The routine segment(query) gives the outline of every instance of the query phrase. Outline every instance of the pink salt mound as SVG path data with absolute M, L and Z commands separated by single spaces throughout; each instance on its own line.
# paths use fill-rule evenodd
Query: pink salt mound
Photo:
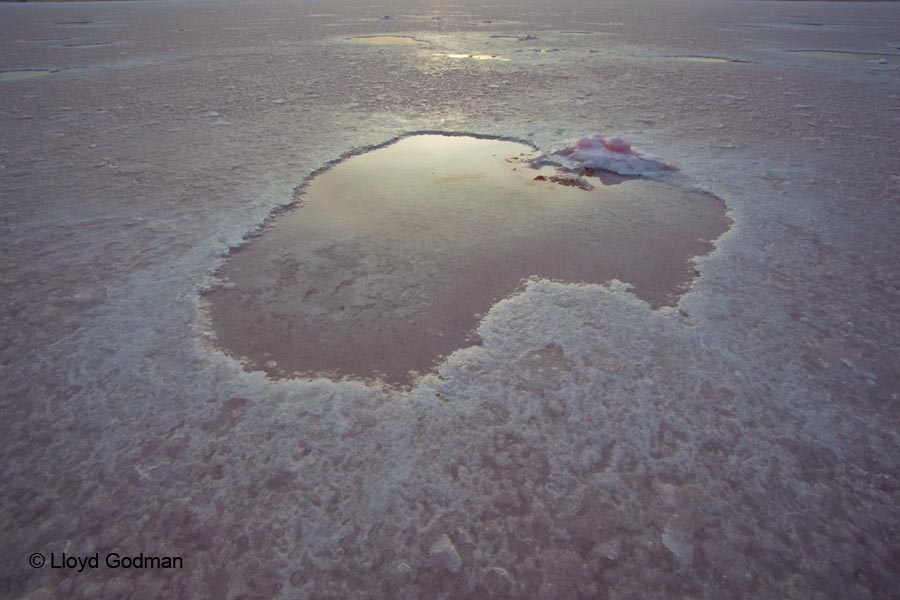
M 621 138 L 606 139 L 599 132 L 582 138 L 557 150 L 554 155 L 562 157 L 573 167 L 582 169 L 601 170 L 611 171 L 623 175 L 644 175 L 666 170 L 674 170 L 672 166 L 664 163 L 654 157 L 647 156 L 633 151 L 630 143 Z
M 620 153 L 631 153 L 631 144 L 621 138 L 614 138 L 610 140 L 603 141 L 604 146 L 609 150 L 613 152 Z

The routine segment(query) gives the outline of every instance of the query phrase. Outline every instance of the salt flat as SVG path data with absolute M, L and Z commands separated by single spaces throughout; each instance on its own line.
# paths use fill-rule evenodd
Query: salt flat
M 896 259 L 900 234 L 900 69 L 900 5 L 893 3 L 568 0 L 547 4 L 374 2 L 366 5 L 280 0 L 0 4 L 0 335 L 0 377 L 3 535 L 0 539 L 0 596 L 11 598 L 684 598 L 889 598 L 900 585 L 900 439 L 900 275 Z M 694 265 L 699 275 L 673 307 L 653 308 L 620 281 L 594 286 L 538 279 L 490 308 L 478 321 L 480 344 L 458 349 L 406 391 L 349 379 L 267 377 L 216 348 L 202 303 L 227 255 L 295 198 L 296 187 L 331 160 L 418 131 L 446 131 L 525 141 L 549 151 L 595 131 L 623 138 L 679 168 L 659 176 L 668 184 L 715 194 L 727 204 L 730 227 Z M 62 553 L 183 556 L 183 569 L 50 568 Z M 359 43 L 363 35 L 413 39 L 414 43 Z M 42 569 L 28 566 L 33 552 L 47 557 Z

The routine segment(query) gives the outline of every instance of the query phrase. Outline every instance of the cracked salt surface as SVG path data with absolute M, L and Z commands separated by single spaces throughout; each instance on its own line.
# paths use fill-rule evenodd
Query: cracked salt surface
M 892 52 L 900 27 L 896 3 L 566 0 L 537 4 L 366 2 L 271 0 L 180 0 L 173 2 L 0 2 L 0 69 L 61 69 L 58 75 L 0 85 L 0 511 L 0 598 L 487 599 L 889 599 L 900 586 L 897 555 L 900 485 L 900 369 L 900 206 L 899 71 L 786 55 L 783 48 Z M 654 308 L 619 283 L 590 285 L 538 280 L 492 306 L 476 326 L 481 345 L 459 349 L 407 391 L 321 379 L 271 379 L 208 347 L 200 291 L 211 287 L 224 255 L 292 199 L 296 184 L 334 158 L 408 133 L 427 130 L 488 132 L 553 151 L 594 130 L 621 137 L 679 167 L 659 174 L 669 185 L 706 190 L 727 201 L 732 226 L 695 265 L 701 275 L 673 307 Z M 180 571 L 33 569 L 26 562 L 30 552 L 89 554 L 109 551 L 182 555 L 186 566 Z M 15 40 L 65 36 L 132 44 L 78 52 Z M 355 46 L 335 40 L 399 32 L 430 41 L 428 46 Z M 659 57 L 689 54 L 741 57 L 751 65 L 700 65 Z M 517 58 L 512 62 L 433 59 L 431 52 L 483 52 Z M 815 28 L 734 29 L 741 23 L 822 22 Z M 532 34 L 561 52 L 533 53 L 528 42 L 490 36 Z M 53 26 L 66 20 L 121 23 L 97 30 Z M 615 32 L 604 37 L 555 34 L 587 28 Z
M 712 195 L 633 178 L 606 187 L 599 178 L 567 175 L 551 167 L 530 168 L 537 157 L 533 147 L 517 142 L 462 136 L 426 134 L 406 137 L 390 144 L 346 159 L 313 178 L 300 194 L 298 210 L 275 219 L 271 227 L 233 254 L 219 274 L 225 285 L 207 294 L 215 334 L 222 347 L 254 368 L 279 376 L 322 374 L 408 384 L 452 352 L 472 344 L 476 323 L 496 302 L 514 293 L 525 279 L 535 277 L 578 283 L 605 283 L 615 279 L 632 283 L 636 295 L 655 306 L 673 305 L 693 279 L 692 258 L 712 250 L 711 242 L 727 229 L 724 204 Z M 659 170 L 659 163 L 639 158 L 623 140 L 606 141 L 599 135 L 579 141 L 570 153 L 565 147 L 557 153 L 592 169 L 608 163 L 628 173 Z

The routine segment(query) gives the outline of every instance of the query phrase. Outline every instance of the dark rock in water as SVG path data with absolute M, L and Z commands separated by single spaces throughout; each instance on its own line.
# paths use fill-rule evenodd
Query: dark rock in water
M 565 174 L 548 177 L 550 181 L 564 186 L 575 187 L 588 191 L 593 190 L 595 187 L 583 178 L 575 175 Z

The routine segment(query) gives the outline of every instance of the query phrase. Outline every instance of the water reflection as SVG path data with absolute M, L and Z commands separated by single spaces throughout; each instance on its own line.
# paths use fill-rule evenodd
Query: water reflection
M 380 36 L 363 36 L 348 38 L 348 41 L 358 43 L 381 45 L 413 44 L 422 43 L 412 37 L 406 36 L 400 36 L 382 35 Z
M 207 295 L 214 330 L 223 349 L 246 360 L 249 366 L 277 376 L 327 374 L 338 377 L 377 378 L 396 385 L 411 382 L 411 371 L 426 372 L 451 351 L 472 344 L 477 318 L 499 300 L 515 292 L 524 278 L 534 276 L 574 282 L 602 283 L 615 278 L 634 284 L 636 294 L 656 306 L 674 303 L 692 277 L 691 257 L 710 251 L 710 241 L 727 229 L 723 203 L 713 196 L 642 179 L 613 177 L 610 186 L 589 175 L 593 190 L 551 182 L 555 168 L 533 169 L 526 164 L 535 149 L 517 142 L 444 135 L 417 135 L 345 160 L 313 179 L 303 193 L 301 207 L 278 218 L 270 229 L 233 254 L 219 273 L 225 285 Z
M 456 59 L 463 59 L 480 60 L 484 61 L 489 60 L 507 62 L 512 59 L 501 57 L 496 55 L 482 54 L 449 53 L 436 53 L 435 56 L 439 56 Z

